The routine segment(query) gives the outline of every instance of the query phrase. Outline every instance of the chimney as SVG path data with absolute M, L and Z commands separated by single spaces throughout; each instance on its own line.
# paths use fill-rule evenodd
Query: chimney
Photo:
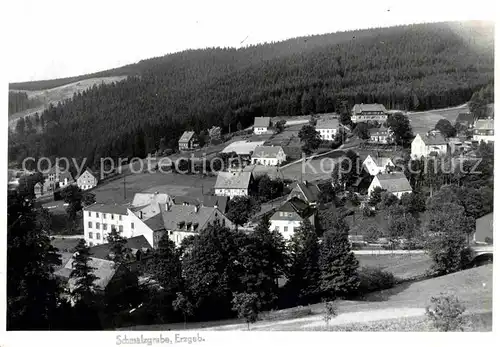
M 166 210 L 166 211 L 170 211 L 171 205 L 171 204 L 168 200 L 165 206 Z
M 143 217 L 143 213 L 144 212 L 140 211 L 140 219 L 144 218 Z
M 308 181 L 306 180 L 304 180 L 303 183 L 306 187 L 308 183 Z
M 197 213 L 199 209 L 200 208 L 196 205 L 195 204 L 194 209 L 195 213 Z

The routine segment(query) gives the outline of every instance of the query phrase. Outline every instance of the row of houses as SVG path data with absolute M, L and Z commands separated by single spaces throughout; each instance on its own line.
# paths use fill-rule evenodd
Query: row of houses
M 70 185 L 76 184 L 81 190 L 86 190 L 94 188 L 99 183 L 99 176 L 94 172 L 88 168 L 81 174 L 77 176 L 76 181 L 69 171 L 54 167 L 44 174 L 44 183 L 38 182 L 34 187 L 34 193 L 37 198 L 43 196 L 43 195 L 52 193 L 59 189 L 62 189 Z

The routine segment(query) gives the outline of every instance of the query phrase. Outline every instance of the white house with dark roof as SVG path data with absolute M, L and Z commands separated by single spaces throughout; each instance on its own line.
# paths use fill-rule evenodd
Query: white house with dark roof
M 267 133 L 270 127 L 270 117 L 255 117 L 254 119 L 254 123 L 253 128 L 254 134 L 260 135 L 261 134 Z
M 479 119 L 475 122 L 474 126 L 473 135 L 473 140 L 475 141 L 482 142 L 480 141 L 489 142 L 494 142 L 494 120 L 492 119 Z
M 351 119 L 353 123 L 374 121 L 381 122 L 385 122 L 388 116 L 388 112 L 385 107 L 381 104 L 355 104 L 352 109 Z
M 412 191 L 411 185 L 404 174 L 400 172 L 394 172 L 390 173 L 384 173 L 376 175 L 373 179 L 368 189 L 368 195 L 370 196 L 374 189 L 378 187 L 386 191 L 395 195 L 396 197 L 401 198 L 402 195 L 406 193 L 411 193 Z
M 86 168 L 86 169 L 82 174 L 77 177 L 77 186 L 82 190 L 87 190 L 95 187 L 98 183 L 98 175 L 88 168 Z
M 369 139 L 368 141 L 372 143 L 387 144 L 390 142 L 390 134 L 389 129 L 384 127 L 379 127 L 381 128 L 370 128 L 368 131 Z
M 295 231 L 299 229 L 301 225 L 306 219 L 310 221 L 311 225 L 315 226 L 315 221 L 316 209 L 308 205 L 308 204 L 297 197 L 294 197 L 287 201 L 275 211 L 275 212 L 270 218 L 270 231 L 277 231 L 281 233 L 285 240 L 289 240 L 293 235 Z
M 395 166 L 391 158 L 385 157 L 374 156 L 368 155 L 363 162 L 362 165 L 371 176 L 375 176 L 380 173 L 386 173 L 388 167 L 393 167 Z
M 197 137 L 194 131 L 185 131 L 180 138 L 178 142 L 179 150 L 192 150 L 198 148 L 199 146 L 198 142 Z
M 64 188 L 70 185 L 70 184 L 74 184 L 75 182 L 70 172 L 68 171 L 63 171 L 59 176 L 59 186 L 60 188 Z
M 230 199 L 236 196 L 245 196 L 249 195 L 250 186 L 253 180 L 252 172 L 245 172 L 241 171 L 233 172 L 222 172 L 218 172 L 217 180 L 214 187 L 215 191 L 215 195 L 220 196 L 228 196 Z
M 446 155 L 448 150 L 448 144 L 446 140 L 443 135 L 438 132 L 433 132 L 425 135 L 417 134 L 411 144 L 411 158 L 418 159 L 422 157 L 426 158 L 432 155 L 440 156 L 441 155 Z
M 255 148 L 255 149 L 252 155 L 251 160 L 252 164 L 256 164 L 273 166 L 277 166 L 282 164 L 286 159 L 286 155 L 281 146 L 259 146 Z
M 339 127 L 339 122 L 337 118 L 333 118 L 329 119 L 322 119 L 318 120 L 316 125 L 315 127 L 316 131 L 320 134 L 321 139 L 325 141 L 333 141 L 338 131 Z
M 197 206 L 187 205 L 180 205 L 166 204 L 161 206 L 161 216 L 163 221 L 163 225 L 170 240 L 175 243 L 176 246 L 180 246 L 184 238 L 195 235 L 207 227 L 209 223 L 212 224 L 218 223 L 223 226 L 233 229 L 235 225 L 216 207 Z
M 294 198 L 298 198 L 306 203 L 311 206 L 315 206 L 319 203 L 320 195 L 321 191 L 317 185 L 307 181 L 302 182 L 293 182 L 290 186 L 291 190 L 288 196 L 288 201 Z

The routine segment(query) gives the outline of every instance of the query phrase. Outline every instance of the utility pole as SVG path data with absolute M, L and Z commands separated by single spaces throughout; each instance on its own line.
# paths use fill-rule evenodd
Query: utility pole
M 124 200 L 126 200 L 126 176 L 124 176 L 123 187 L 124 191 L 123 189 L 124 195 Z

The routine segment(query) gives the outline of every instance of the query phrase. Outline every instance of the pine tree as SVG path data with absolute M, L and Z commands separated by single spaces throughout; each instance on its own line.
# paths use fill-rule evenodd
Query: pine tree
M 130 249 L 126 247 L 127 241 L 124 237 L 122 237 L 116 229 L 113 227 L 107 238 L 107 240 L 111 245 L 110 249 L 111 253 L 111 257 L 115 264 L 115 268 L 117 268 L 131 259 L 131 253 Z
M 176 292 L 180 290 L 182 286 L 182 279 L 181 274 L 182 270 L 179 255 L 176 251 L 174 243 L 169 239 L 167 234 L 165 234 L 160 241 L 157 249 L 154 254 L 154 276 L 158 282 L 163 288 L 166 294 L 169 295 L 174 296 Z
M 90 256 L 89 247 L 86 245 L 85 240 L 81 239 L 75 248 L 75 253 L 73 256 L 73 269 L 70 274 L 70 279 L 75 279 L 75 287 L 72 292 L 72 295 L 75 302 L 82 300 L 88 303 L 95 291 L 95 281 L 99 278 L 92 272 L 96 269 L 90 266 Z
M 316 300 L 320 292 L 320 273 L 318 261 L 319 259 L 319 247 L 317 234 L 310 222 L 306 219 L 292 237 L 290 245 L 290 258 L 289 281 L 287 285 L 293 294 L 296 295 L 297 304 L 306 304 Z
M 358 267 L 359 263 L 351 249 L 348 238 L 348 226 L 343 219 L 338 219 L 334 225 L 332 230 L 326 232 L 323 237 L 320 250 L 319 264 L 321 272 L 321 288 L 325 296 L 330 299 L 347 296 L 355 292 L 359 285 Z

